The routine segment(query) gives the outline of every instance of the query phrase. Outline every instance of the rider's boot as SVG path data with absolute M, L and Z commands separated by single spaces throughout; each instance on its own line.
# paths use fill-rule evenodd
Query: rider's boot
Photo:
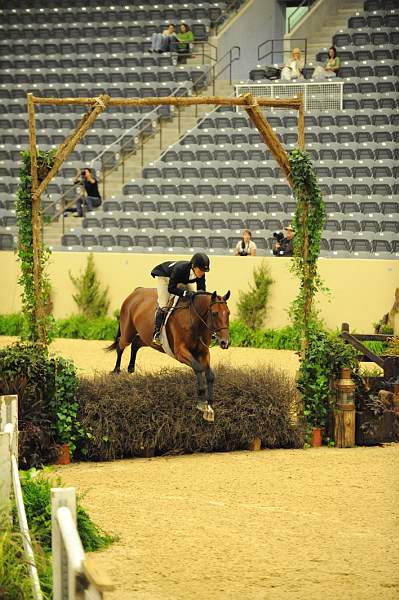
M 158 307 L 155 319 L 155 326 L 153 338 L 152 342 L 158 345 L 161 345 L 160 333 L 166 314 L 162 309 Z

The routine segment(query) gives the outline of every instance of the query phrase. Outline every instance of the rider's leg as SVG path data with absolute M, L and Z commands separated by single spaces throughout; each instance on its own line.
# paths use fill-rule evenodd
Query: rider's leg
M 168 293 L 169 278 L 165 277 L 156 277 L 157 289 L 158 301 L 158 305 L 155 320 L 155 326 L 153 338 L 153 342 L 159 345 L 161 344 L 160 337 L 160 331 L 166 316 L 166 308 L 168 304 L 170 296 L 169 291 Z

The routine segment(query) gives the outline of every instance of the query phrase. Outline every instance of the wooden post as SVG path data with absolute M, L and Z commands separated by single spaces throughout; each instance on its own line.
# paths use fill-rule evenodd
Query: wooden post
M 32 215 L 32 238 L 33 260 L 33 274 L 35 301 L 35 305 L 34 310 L 35 314 L 34 318 L 35 322 L 35 340 L 45 345 L 47 344 L 47 336 L 43 322 L 44 312 L 44 307 L 42 289 L 42 266 L 41 262 L 42 234 L 40 208 L 40 193 L 36 193 L 39 185 L 38 180 L 37 155 L 35 114 L 35 110 L 32 93 L 28 93 L 27 97 L 28 111 L 29 144 L 30 148 L 31 166 Z
M 265 143 L 270 149 L 273 155 L 280 166 L 291 186 L 290 173 L 290 167 L 287 154 L 274 131 L 264 116 L 260 108 L 258 101 L 248 92 L 244 97 L 246 104 L 245 108 L 251 119 L 260 133 Z
M 57 511 L 60 507 L 65 506 L 70 510 L 73 520 L 76 525 L 76 497 L 74 488 L 51 488 L 52 518 L 52 548 L 53 582 L 53 600 L 75 600 L 75 586 L 76 588 L 75 573 L 69 567 L 67 554 L 64 542 L 61 533 L 57 518 Z
M 4 395 L 0 397 L 0 431 L 3 432 L 6 424 L 9 423 L 13 425 L 15 433 L 11 442 L 11 451 L 18 461 L 18 395 Z
M 355 444 L 355 411 L 354 394 L 356 386 L 351 378 L 349 369 L 343 368 L 341 371 L 341 377 L 336 386 L 337 392 L 337 402 L 335 411 L 334 442 L 336 447 L 342 448 L 353 447 Z
M 89 111 L 84 115 L 73 132 L 59 147 L 55 158 L 54 165 L 38 187 L 33 196 L 40 197 L 41 193 L 43 193 L 64 162 L 77 145 L 77 144 L 94 122 L 99 115 L 105 110 L 109 103 L 110 97 L 107 95 L 103 95 L 95 99 L 95 105 L 90 107 Z

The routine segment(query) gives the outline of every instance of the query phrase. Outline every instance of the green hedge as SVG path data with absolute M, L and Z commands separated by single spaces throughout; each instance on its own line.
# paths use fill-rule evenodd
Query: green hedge
M 230 327 L 231 346 L 298 351 L 301 347 L 298 332 L 290 325 L 279 329 L 261 329 L 253 330 L 241 321 L 237 320 L 231 322 Z M 117 322 L 115 318 L 105 317 L 90 320 L 80 315 L 72 315 L 64 319 L 56 320 L 55 325 L 55 337 L 92 340 L 114 340 L 117 330 Z M 0 335 L 19 336 L 23 334 L 24 322 L 22 314 L 10 314 L 8 315 L 0 315 Z M 382 342 L 372 342 L 365 342 L 365 345 L 378 354 L 384 353 L 388 346 Z

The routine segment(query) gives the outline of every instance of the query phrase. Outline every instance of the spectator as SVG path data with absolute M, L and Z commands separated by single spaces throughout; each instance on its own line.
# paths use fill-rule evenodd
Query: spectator
M 301 52 L 299 48 L 293 48 L 292 55 L 290 61 L 283 66 L 281 73 L 281 79 L 284 80 L 289 81 L 294 78 L 297 79 L 304 79 L 302 73 L 304 66 L 304 61 L 301 57 Z
M 312 78 L 320 80 L 336 77 L 338 71 L 340 67 L 340 59 L 337 55 L 336 47 L 330 47 L 328 50 L 328 57 L 326 62 L 324 66 L 317 66 L 314 71 Z
M 278 256 L 293 256 L 294 251 L 293 246 L 293 239 L 295 235 L 295 232 L 291 225 L 289 225 L 283 229 L 283 233 L 279 232 L 274 233 L 273 236 L 276 240 L 275 245 L 273 249 L 273 255 Z
M 179 55 L 178 59 L 178 63 L 186 63 L 186 58 L 190 56 L 191 49 L 190 45 L 193 43 L 194 39 L 193 34 L 186 23 L 180 23 L 180 30 L 176 36 L 178 43 L 177 51 Z
M 167 28 L 161 33 L 154 33 L 151 38 L 151 47 L 150 52 L 155 52 L 160 53 L 173 51 L 173 50 L 177 49 L 177 42 L 175 30 L 175 26 L 170 23 Z
M 80 171 L 78 168 L 77 175 L 74 182 L 75 183 L 81 182 L 84 187 L 85 193 L 87 195 L 82 195 L 77 199 L 75 217 L 84 217 L 84 207 L 91 212 L 95 208 L 101 206 L 101 198 L 98 187 L 98 182 L 92 169 L 86 167 Z
M 252 240 L 252 235 L 250 230 L 244 229 L 242 236 L 242 240 L 237 243 L 235 250 L 235 256 L 256 256 L 256 244 Z

